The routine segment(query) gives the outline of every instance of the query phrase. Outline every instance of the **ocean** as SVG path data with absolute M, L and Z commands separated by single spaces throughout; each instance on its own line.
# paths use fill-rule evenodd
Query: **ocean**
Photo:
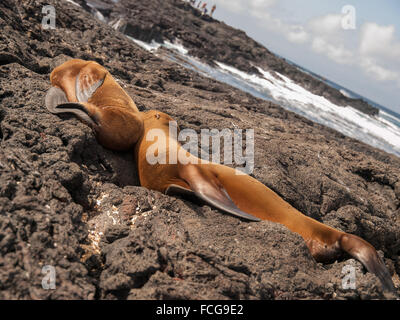
M 369 116 L 349 106 L 341 107 L 334 104 L 323 97 L 311 93 L 284 75 L 277 73 L 273 74 L 265 70 L 258 68 L 262 76 L 248 74 L 231 66 L 215 61 L 216 67 L 212 67 L 189 55 L 188 50 L 178 43 L 166 42 L 162 44 L 154 42 L 146 43 L 128 36 L 134 42 L 149 51 L 161 57 L 175 62 L 186 68 L 193 70 L 205 76 L 228 84 L 251 94 L 256 97 L 277 103 L 287 110 L 292 111 L 316 122 L 336 130 L 347 136 L 351 137 L 392 154 L 400 156 L 400 115 L 354 92 L 297 65 L 287 60 L 302 71 L 320 79 L 349 97 L 363 99 L 380 110 L 379 115 L 375 116 Z M 157 49 L 162 46 L 170 50 L 162 53 Z

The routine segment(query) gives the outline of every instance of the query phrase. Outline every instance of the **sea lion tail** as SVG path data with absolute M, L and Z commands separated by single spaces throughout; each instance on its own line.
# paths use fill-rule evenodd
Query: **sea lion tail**
M 69 102 L 66 95 L 64 91 L 57 87 L 52 86 L 47 92 L 45 99 L 45 103 L 46 107 L 50 112 L 54 114 L 65 113 L 73 113 L 79 118 L 93 127 L 95 127 L 99 124 L 96 118 L 90 116 L 90 112 L 88 108 L 85 104 L 79 103 L 73 103 Z
M 181 178 L 188 184 L 196 196 L 207 203 L 223 211 L 242 218 L 252 221 L 261 221 L 260 219 L 252 215 L 242 211 L 236 206 L 223 186 L 214 173 L 204 167 L 202 167 L 192 164 L 187 164 L 182 167 L 180 171 Z
M 339 240 L 339 244 L 342 250 L 343 250 L 361 262 L 366 268 L 370 272 L 374 274 L 378 277 L 382 284 L 385 290 L 387 290 L 397 295 L 395 287 L 392 280 L 389 272 L 384 263 L 373 246 L 366 241 L 354 235 L 344 233 Z

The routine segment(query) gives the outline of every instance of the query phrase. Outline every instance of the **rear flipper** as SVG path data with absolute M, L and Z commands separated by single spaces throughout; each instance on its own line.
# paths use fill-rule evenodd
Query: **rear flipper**
M 260 219 L 248 213 L 241 211 L 234 203 L 225 189 L 215 175 L 211 172 L 203 169 L 195 165 L 190 164 L 186 165 L 182 165 L 179 172 L 182 179 L 189 185 L 191 190 L 186 189 L 176 185 L 171 185 L 167 188 L 166 193 L 174 192 L 175 193 L 187 194 L 194 193 L 199 198 L 209 204 L 223 211 L 242 218 L 252 221 L 261 221 Z
M 99 143 L 105 147 L 117 151 L 131 149 L 142 134 L 143 128 L 143 121 L 140 114 L 122 108 L 114 107 L 105 107 L 101 108 L 89 103 L 72 103 L 68 101 L 64 91 L 56 87 L 51 87 L 46 94 L 45 103 L 47 108 L 50 112 L 55 114 L 64 113 L 72 113 L 80 119 L 92 127 L 96 133 Z
M 346 252 L 354 258 L 360 261 L 368 271 L 376 275 L 381 282 L 384 289 L 396 294 L 396 290 L 393 283 L 389 272 L 373 246 L 366 241 L 357 236 L 341 232 L 335 229 L 320 224 L 319 230 L 323 231 L 327 235 L 334 236 L 328 238 L 334 238 L 337 240 L 330 244 L 322 237 L 315 234 L 313 238 L 305 237 L 306 243 L 312 255 L 316 261 L 324 263 L 331 263 L 335 261 Z
M 366 268 L 370 272 L 374 274 L 378 277 L 382 284 L 385 289 L 397 295 L 391 276 L 388 270 L 376 251 L 374 247 L 364 240 L 354 235 L 348 234 L 343 234 L 339 240 L 339 244 L 342 250 L 348 253 L 353 257 L 360 261 Z

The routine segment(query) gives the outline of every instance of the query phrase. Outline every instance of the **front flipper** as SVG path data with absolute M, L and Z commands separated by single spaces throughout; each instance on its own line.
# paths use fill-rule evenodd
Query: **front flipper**
M 66 95 L 62 89 L 53 86 L 47 91 L 45 99 L 45 104 L 48 110 L 52 113 L 56 113 L 55 109 L 56 109 L 57 106 L 61 104 L 68 103 L 68 100 Z
M 96 127 L 98 124 L 96 117 L 91 117 L 89 109 L 84 104 L 68 102 L 66 95 L 62 89 L 56 87 L 52 87 L 46 92 L 45 103 L 46 107 L 50 112 L 54 114 L 65 113 L 71 113 L 75 114 L 79 118 L 87 123 L 93 127 Z
M 170 184 L 165 191 L 165 194 L 168 195 L 175 195 L 192 196 L 194 195 L 194 192 L 191 190 L 175 184 Z
M 181 166 L 180 171 L 181 178 L 186 182 L 197 197 L 209 204 L 223 211 L 242 218 L 252 221 L 261 221 L 260 219 L 252 215 L 242 211 L 236 206 L 223 186 L 214 174 L 211 172 L 194 165 L 190 164 L 188 165 Z
M 141 137 L 143 129 L 143 120 L 140 113 L 136 113 L 119 107 L 98 107 L 91 103 L 80 103 L 68 102 L 65 93 L 60 89 L 56 87 L 51 87 L 46 94 L 45 103 L 47 108 L 50 112 L 55 114 L 64 113 L 72 113 L 89 125 L 95 130 L 97 139 L 105 147 L 114 150 L 120 151 L 129 150 L 137 141 Z

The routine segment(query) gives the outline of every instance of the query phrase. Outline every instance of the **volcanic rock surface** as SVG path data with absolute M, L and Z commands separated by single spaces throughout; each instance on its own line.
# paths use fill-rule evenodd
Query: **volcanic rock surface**
M 0 196 L 0 299 L 385 299 L 379 280 L 349 256 L 327 266 L 314 261 L 301 237 L 281 225 L 269 222 L 249 223 L 204 205 L 139 187 L 131 152 L 119 153 L 105 149 L 98 144 L 91 129 L 71 115 L 51 115 L 44 106 L 44 96 L 50 86 L 49 75 L 53 68 L 71 58 L 94 60 L 105 66 L 134 100 L 141 111 L 155 109 L 171 114 L 181 127 L 196 130 L 234 128 L 255 129 L 255 167 L 253 176 L 275 191 L 300 211 L 335 228 L 361 236 L 379 250 L 398 288 L 400 269 L 400 159 L 287 111 L 280 107 L 156 57 L 140 48 L 118 31 L 99 21 L 81 7 L 66 1 L 41 0 L 25 1 L 2 0 L 0 4 Z M 56 8 L 56 29 L 43 29 L 41 23 L 43 16 L 42 7 L 49 4 Z M 343 289 L 342 270 L 347 264 L 356 267 L 356 289 Z M 56 273 L 56 288 L 48 290 L 42 287 L 43 266 L 54 266 Z

